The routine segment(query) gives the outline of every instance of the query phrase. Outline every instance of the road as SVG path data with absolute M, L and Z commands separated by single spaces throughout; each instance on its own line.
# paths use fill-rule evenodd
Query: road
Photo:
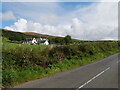
M 118 77 L 119 73 L 118 72 L 119 65 L 120 53 L 118 53 L 103 59 L 87 65 L 74 69 L 60 73 L 56 74 L 52 76 L 41 79 L 31 81 L 14 87 L 15 88 L 74 88 L 78 89 L 83 88 L 118 88 L 120 86 L 118 81 L 119 78 Z

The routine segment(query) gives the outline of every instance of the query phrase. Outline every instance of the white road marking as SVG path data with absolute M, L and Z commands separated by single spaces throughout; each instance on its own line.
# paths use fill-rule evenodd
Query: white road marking
M 93 80 L 95 79 L 106 71 L 110 69 L 110 67 L 109 67 L 103 71 L 95 76 L 91 79 L 76 89 L 77 90 L 78 90 L 83 87 L 89 83 Z

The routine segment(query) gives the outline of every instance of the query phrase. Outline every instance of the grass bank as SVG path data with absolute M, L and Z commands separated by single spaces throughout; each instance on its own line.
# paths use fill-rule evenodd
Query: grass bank
M 42 50 L 37 47 L 31 50 L 31 49 L 26 47 L 26 48 L 19 47 L 14 49 L 4 49 L 3 47 L 3 62 L 2 66 L 3 70 L 3 76 L 2 80 L 3 86 L 8 87 L 9 87 L 20 84 L 21 83 L 41 78 L 52 75 L 56 73 L 62 72 L 74 68 L 88 64 L 106 57 L 119 52 L 119 50 L 120 44 L 119 46 L 118 42 L 97 42 L 95 43 L 88 44 L 74 45 L 70 45 L 56 46 L 51 48 L 47 48 L 47 47 L 43 49 Z

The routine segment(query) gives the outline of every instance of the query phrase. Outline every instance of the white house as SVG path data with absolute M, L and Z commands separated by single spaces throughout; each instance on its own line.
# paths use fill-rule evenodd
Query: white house
M 20 42 L 23 44 L 33 44 L 33 45 L 37 44 L 37 40 L 34 38 L 27 38 L 24 40 Z
M 32 44 L 37 44 L 37 40 L 34 38 L 33 37 Z
M 48 39 L 42 38 L 41 38 L 37 41 L 39 45 L 49 45 Z
M 27 38 L 24 40 L 20 42 L 23 44 L 30 44 L 37 45 L 35 44 L 44 45 L 49 45 L 48 39 L 42 38 L 41 38 L 38 40 L 37 40 L 34 38 Z

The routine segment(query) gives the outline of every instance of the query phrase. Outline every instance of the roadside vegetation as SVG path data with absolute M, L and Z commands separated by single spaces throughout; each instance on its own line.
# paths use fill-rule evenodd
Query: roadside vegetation
M 3 32 L 2 45 L 2 71 L 2 83 L 4 87 L 10 87 L 29 81 L 42 78 L 48 76 L 74 68 L 88 64 L 106 57 L 119 52 L 120 48 L 120 42 L 116 41 L 95 41 L 93 42 L 87 41 L 73 40 L 68 34 L 67 36 L 63 38 L 59 37 L 50 38 L 52 44 L 53 43 L 55 44 L 51 45 L 32 45 L 20 44 L 18 39 L 15 39 L 14 35 L 12 34 L 14 38 L 10 39 L 10 33 L 6 32 Z M 31 36 L 26 36 L 26 34 L 24 38 L 29 37 L 33 37 Z M 19 33 L 12 32 L 17 35 Z M 20 33 L 18 36 L 21 37 L 22 37 Z M 22 34 L 23 36 L 25 35 L 23 34 Z
M 100 42 L 85 44 L 84 43 L 79 45 L 56 45 L 51 47 L 50 45 L 47 46 L 42 49 L 41 50 L 41 46 L 37 46 L 33 45 L 24 46 L 14 45 L 12 49 L 4 46 L 3 44 L 2 59 L 3 59 L 2 66 L 3 71 L 2 75 L 2 82 L 4 87 L 12 86 L 25 82 L 36 79 L 42 78 L 60 72 L 74 68 L 80 66 L 82 66 L 95 61 L 116 53 L 119 52 L 120 43 L 118 46 L 118 42 L 114 41 L 116 42 Z M 12 43 L 7 43 L 7 45 L 10 45 Z M 33 46 L 35 47 L 33 48 L 32 46 Z M 12 45 L 11 46 L 12 48 Z

